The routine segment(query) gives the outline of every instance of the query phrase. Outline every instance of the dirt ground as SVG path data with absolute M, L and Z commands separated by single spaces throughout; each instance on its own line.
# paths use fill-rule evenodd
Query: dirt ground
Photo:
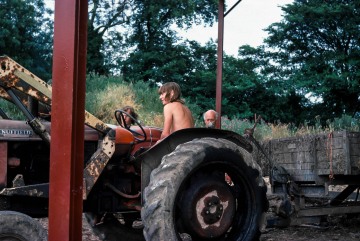
M 309 225 L 295 226 L 284 228 L 267 228 L 261 236 L 260 241 L 360 241 L 360 215 L 351 217 L 345 216 L 337 216 L 328 218 L 328 221 L 321 225 Z M 82 240 L 85 241 L 101 241 L 92 231 L 85 218 L 83 218 L 83 225 Z M 46 229 L 47 227 L 47 219 L 41 219 L 40 221 Z
M 345 215 L 343 216 L 328 217 L 328 221 L 321 225 L 308 225 L 294 226 L 283 228 L 270 228 L 265 230 L 265 232 L 261 236 L 261 241 L 331 241 L 335 240 L 340 241 L 360 241 L 360 215 L 355 216 L 351 217 Z
M 82 229 L 82 240 L 85 241 L 101 241 L 93 232 L 91 228 L 86 220 L 85 216 L 83 214 L 82 224 L 83 222 Z M 42 219 L 38 219 L 38 220 L 42 225 L 45 229 L 48 229 L 48 219 L 46 218 L 40 218 Z

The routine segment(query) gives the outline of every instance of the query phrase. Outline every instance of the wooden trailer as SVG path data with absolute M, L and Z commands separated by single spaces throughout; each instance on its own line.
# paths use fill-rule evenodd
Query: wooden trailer
M 271 205 L 271 209 L 276 213 L 275 217 L 271 215 L 268 218 L 268 226 L 280 226 L 295 225 L 307 223 L 316 223 L 320 222 L 322 217 L 339 214 L 360 213 L 360 203 L 358 198 L 360 185 L 360 132 L 339 131 L 320 134 L 270 140 L 259 143 L 263 150 L 255 148 L 254 155 L 261 165 L 265 175 L 269 176 L 271 186 L 268 192 L 268 198 Z

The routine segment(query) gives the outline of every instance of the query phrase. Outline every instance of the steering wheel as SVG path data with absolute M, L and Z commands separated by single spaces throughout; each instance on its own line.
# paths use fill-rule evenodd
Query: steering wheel
M 139 142 L 144 142 L 147 138 L 146 132 L 145 131 L 139 121 L 125 111 L 119 109 L 115 111 L 115 117 L 119 125 L 124 128 L 131 132 L 134 136 L 135 139 Z M 141 131 L 140 133 L 131 129 L 129 125 L 128 127 L 125 123 L 125 117 L 124 115 L 128 116 L 140 129 Z

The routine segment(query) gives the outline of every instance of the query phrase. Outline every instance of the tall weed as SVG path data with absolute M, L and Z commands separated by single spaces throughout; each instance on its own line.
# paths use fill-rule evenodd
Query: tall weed
M 322 126 L 320 123 L 320 116 L 315 117 L 315 125 L 309 125 L 307 121 L 304 124 L 297 127 L 291 124 L 277 123 L 267 123 L 262 120 L 256 125 L 254 132 L 254 138 L 260 141 L 263 140 L 283 138 L 297 136 L 310 135 L 314 135 L 319 134 L 328 133 L 332 131 L 360 131 L 360 120 L 351 117 L 344 114 L 341 118 L 336 118 L 333 120 L 328 120 L 326 126 Z M 242 135 L 247 128 L 253 128 L 254 123 L 246 119 L 230 119 L 225 116 L 221 118 L 222 125 L 222 129 L 230 130 Z
M 269 139 L 272 133 L 272 126 L 267 124 L 262 120 L 258 123 L 255 126 L 255 123 L 247 119 L 230 119 L 226 116 L 222 116 L 224 117 L 221 117 L 221 128 L 226 130 L 230 130 L 237 133 L 241 135 L 243 135 L 246 129 L 253 129 L 254 127 L 254 138 L 258 140 Z
M 87 86 L 86 101 L 86 109 L 90 112 L 106 123 L 117 124 L 114 115 L 114 111 L 128 105 L 133 107 L 138 115 L 138 120 L 141 124 L 149 126 L 157 126 L 161 127 L 163 123 L 162 110 L 162 104 L 158 97 L 157 89 L 151 88 L 148 84 L 143 82 L 129 83 L 125 82 L 120 78 L 114 78 L 105 81 L 106 85 L 95 83 L 98 81 L 102 82 L 104 77 L 96 77 L 92 76 Z
M 95 115 L 104 122 L 112 124 L 116 124 L 116 120 L 114 114 L 115 110 L 120 109 L 124 106 L 132 106 L 136 110 L 140 109 L 141 105 L 136 103 L 135 98 L 135 94 L 130 86 L 125 85 L 121 84 L 119 85 L 111 84 L 100 92 L 95 93 L 91 98 L 95 101 L 93 104 L 92 109 Z
M 138 109 L 137 112 L 139 115 L 139 120 L 143 125 L 152 126 L 162 127 L 163 123 L 163 114 L 162 116 L 163 106 L 158 96 L 157 88 L 152 87 L 147 83 L 140 81 L 130 85 L 135 93 L 135 98 L 136 102 L 141 104 L 141 108 Z

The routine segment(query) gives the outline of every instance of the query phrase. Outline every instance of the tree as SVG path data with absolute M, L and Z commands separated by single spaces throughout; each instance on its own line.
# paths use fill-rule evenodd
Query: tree
M 122 70 L 125 80 L 129 81 L 134 80 L 138 80 L 149 81 L 154 83 L 168 81 L 176 81 L 186 74 L 181 67 L 189 60 L 185 60 L 181 53 L 184 47 L 178 44 L 180 40 L 175 30 L 174 26 L 183 27 L 189 27 L 194 23 L 198 23 L 203 22 L 211 25 L 216 18 L 218 2 L 214 0 L 210 1 L 194 0 L 168 1 L 144 1 L 134 0 L 135 8 L 132 17 L 131 25 L 133 30 L 127 41 L 131 47 L 135 49 L 126 60 L 122 62 L 123 66 Z
M 116 68 L 116 59 L 125 53 L 123 49 L 124 45 L 125 45 L 123 41 L 126 31 L 123 31 L 125 26 L 129 23 L 131 14 L 131 7 L 134 3 L 130 0 L 91 0 L 89 3 L 88 39 L 87 66 L 87 72 L 94 73 L 102 75 L 106 75 Z
M 50 10 L 46 9 L 43 0 L 0 0 L 0 40 L 0 55 L 6 55 L 17 61 L 44 80 L 51 79 L 52 36 L 52 22 L 49 18 Z
M 360 2 L 356 0 L 336 0 L 328 1 L 306 0 L 295 0 L 293 4 L 289 4 L 282 8 L 284 12 L 284 18 L 281 22 L 270 25 L 267 29 L 269 36 L 265 41 L 267 46 L 276 50 L 272 55 L 276 65 L 281 66 L 281 70 L 286 78 L 288 88 L 283 88 L 303 97 L 310 95 L 315 100 L 303 110 L 313 117 L 319 113 L 324 120 L 339 117 L 343 114 L 359 116 L 360 98 L 359 72 L 360 68 Z
M 207 110 L 215 108 L 216 88 L 216 73 L 217 63 L 216 61 L 217 47 L 215 43 L 211 41 L 202 46 L 197 41 L 187 41 L 187 45 L 186 60 L 187 58 L 186 72 L 179 82 L 181 85 L 182 91 L 192 104 L 198 108 L 200 115 L 196 117 L 202 121 L 202 113 Z

